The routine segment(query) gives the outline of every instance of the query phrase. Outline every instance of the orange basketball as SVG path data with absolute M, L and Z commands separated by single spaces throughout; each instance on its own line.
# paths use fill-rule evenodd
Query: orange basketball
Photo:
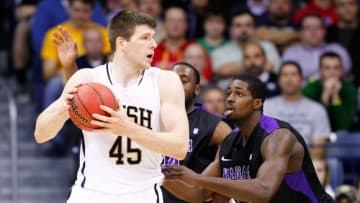
M 110 116 L 100 108 L 100 105 L 104 105 L 116 110 L 118 109 L 118 104 L 115 97 L 113 93 L 109 88 L 104 85 L 99 83 L 92 82 L 90 83 L 86 83 L 79 86 L 77 91 L 74 95 L 73 99 L 70 102 L 69 114 L 71 119 L 76 126 L 83 130 L 91 131 L 93 129 L 97 129 L 101 127 L 93 125 L 90 123 L 93 118 L 92 115 L 94 113 Z

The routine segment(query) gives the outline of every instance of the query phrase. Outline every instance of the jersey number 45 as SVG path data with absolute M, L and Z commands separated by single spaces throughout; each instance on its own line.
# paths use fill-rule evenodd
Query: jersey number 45
M 141 162 L 141 150 L 137 148 L 133 148 L 131 145 L 131 139 L 129 138 L 126 139 L 124 144 L 126 147 L 126 149 L 124 149 L 122 140 L 123 136 L 122 138 L 121 136 L 116 139 L 109 152 L 109 156 L 112 158 L 116 158 L 116 164 L 121 164 L 121 165 L 125 164 L 124 161 L 124 154 L 127 154 L 126 162 L 131 165 L 138 164 Z

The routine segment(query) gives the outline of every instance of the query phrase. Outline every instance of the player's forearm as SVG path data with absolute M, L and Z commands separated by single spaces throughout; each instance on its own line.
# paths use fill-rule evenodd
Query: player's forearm
M 197 181 L 198 185 L 205 189 L 212 191 L 216 191 L 216 193 L 239 200 L 247 202 L 255 202 L 253 203 L 262 202 L 266 202 L 270 201 L 272 191 L 266 188 L 268 188 L 257 179 L 247 180 L 230 180 L 222 178 L 209 177 L 203 176 L 198 176 Z
M 179 198 L 188 202 L 197 203 L 203 203 L 206 199 L 205 195 L 202 189 L 201 188 L 191 187 L 193 188 L 188 187 L 185 185 L 178 182 L 172 181 L 164 181 L 162 185 L 165 188 L 174 195 Z
M 62 103 L 60 99 L 58 99 L 53 103 L 39 115 L 36 121 L 35 131 L 34 133 L 35 139 L 37 143 L 43 143 L 55 137 L 58 132 L 62 127 L 67 119 L 69 118 L 68 114 L 67 109 Z
M 180 160 L 184 159 L 188 150 L 189 142 L 189 137 L 188 133 L 184 133 L 180 135 L 180 133 L 174 132 L 155 132 L 146 128 L 142 127 L 136 132 L 139 132 L 131 136 L 131 139 L 149 149 L 170 157 L 176 158 L 176 159 Z
M 72 65 L 68 67 L 64 67 L 65 81 L 65 82 L 69 80 L 68 79 L 78 70 L 77 64 L 75 63 L 72 64 Z

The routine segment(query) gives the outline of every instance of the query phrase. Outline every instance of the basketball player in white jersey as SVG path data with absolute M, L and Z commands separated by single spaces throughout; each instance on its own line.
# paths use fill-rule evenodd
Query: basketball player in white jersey
M 152 18 L 144 14 L 128 11 L 122 11 L 114 16 L 109 25 L 109 35 L 110 43 L 114 53 L 113 61 L 92 69 L 81 69 L 74 73 L 67 82 L 61 96 L 39 115 L 36 122 L 35 135 L 37 143 L 43 143 L 52 139 L 62 127 L 65 121 L 69 119 L 68 104 L 79 84 L 89 82 L 98 82 L 110 87 L 119 101 L 120 111 L 115 111 L 105 106 L 100 106 L 103 110 L 109 113 L 110 117 L 94 114 L 92 124 L 102 127 L 102 129 L 90 131 L 83 131 L 84 136 L 81 148 L 80 163 L 77 178 L 67 201 L 69 203 L 77 203 L 81 202 L 92 203 L 117 203 L 121 202 L 144 203 L 151 203 L 162 202 L 162 196 L 159 187 L 163 178 L 160 166 L 162 155 L 183 159 L 188 149 L 189 135 L 188 123 L 185 108 L 184 92 L 178 76 L 170 71 L 164 71 L 150 66 L 156 43 L 154 37 L 155 22 Z M 65 39 L 59 35 L 55 35 L 54 44 L 61 44 Z

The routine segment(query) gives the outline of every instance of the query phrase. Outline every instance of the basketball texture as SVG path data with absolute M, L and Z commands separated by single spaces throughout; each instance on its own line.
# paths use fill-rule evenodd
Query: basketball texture
M 94 82 L 87 83 L 79 85 L 77 91 L 74 95 L 73 99 L 70 102 L 69 114 L 71 119 L 76 126 L 83 130 L 92 131 L 90 130 L 101 128 L 101 127 L 93 125 L 90 123 L 93 118 L 92 115 L 94 113 L 109 116 L 107 113 L 100 108 L 100 105 L 104 105 L 116 110 L 118 109 L 118 104 L 115 97 L 113 93 L 109 88 L 102 84 Z

